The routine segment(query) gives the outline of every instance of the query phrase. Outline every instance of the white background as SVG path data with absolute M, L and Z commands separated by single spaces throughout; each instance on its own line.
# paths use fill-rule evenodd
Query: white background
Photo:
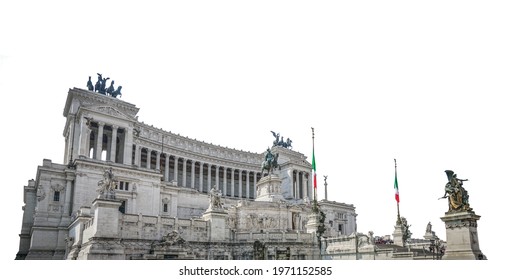
M 65 119 L 62 114 L 69 87 L 85 88 L 89 75 L 95 84 L 98 72 L 115 80 L 115 86 L 123 86 L 121 99 L 140 107 L 139 120 L 162 129 L 214 144 L 254 152 L 263 152 L 274 140 L 271 129 L 293 140 L 294 150 L 301 152 L 311 161 L 312 149 L 311 127 L 315 127 L 315 147 L 320 199 L 324 198 L 323 175 L 328 175 L 328 199 L 356 206 L 358 232 L 373 231 L 376 236 L 392 234 L 396 218 L 396 203 L 394 197 L 394 158 L 397 158 L 401 215 L 407 218 L 414 238 L 422 238 L 429 220 L 439 238 L 446 239 L 444 224 L 440 219 L 448 209 L 447 200 L 437 200 L 443 195 L 447 168 L 455 171 L 465 182 L 474 211 L 481 216 L 478 229 L 481 250 L 493 264 L 506 257 L 509 164 L 508 101 L 510 68 L 509 7 L 506 1 L 163 1 L 123 2 L 95 1 L 1 1 L 0 6 L 0 91 L 2 98 L 1 122 L 2 242 L 1 259 L 11 263 L 17 253 L 22 219 L 23 189 L 29 179 L 35 179 L 37 167 L 45 159 L 63 163 Z M 395 273 L 396 264 L 386 262 L 388 272 Z M 421 263 L 417 269 L 430 270 L 430 264 Z M 13 267 L 25 269 L 18 261 Z M 366 262 L 363 266 L 381 267 Z

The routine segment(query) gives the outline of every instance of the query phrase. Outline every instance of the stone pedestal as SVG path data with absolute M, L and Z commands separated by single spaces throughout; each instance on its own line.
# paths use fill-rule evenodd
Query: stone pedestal
M 307 223 L 306 225 L 306 229 L 307 233 L 316 233 L 318 229 L 320 222 L 320 220 L 319 213 L 313 213 L 309 214 Z
M 393 235 L 393 240 L 394 244 L 400 246 L 404 246 L 404 240 L 403 238 L 405 229 L 403 225 L 402 224 L 398 224 L 394 226 L 395 229 Z
M 485 259 L 485 257 L 480 250 L 477 231 L 477 221 L 481 218 L 472 211 L 461 211 L 459 212 L 448 212 L 440 219 L 445 222 L 446 230 L 446 237 L 447 247 L 443 259 L 448 260 L 470 260 Z
M 282 180 L 276 175 L 271 174 L 260 179 L 256 186 L 257 193 L 255 201 L 265 201 L 276 202 L 285 199 L 282 195 L 281 190 Z
M 94 237 L 104 237 L 119 238 L 119 217 L 120 213 L 119 208 L 122 203 L 118 200 L 95 199 L 92 204 L 92 210 L 94 217 L 94 221 L 93 225 L 95 230 Z
M 202 220 L 209 221 L 210 225 L 209 237 L 210 241 L 227 241 L 229 238 L 229 230 L 227 222 L 228 220 L 228 214 L 223 210 L 212 210 L 208 209 L 202 216 Z

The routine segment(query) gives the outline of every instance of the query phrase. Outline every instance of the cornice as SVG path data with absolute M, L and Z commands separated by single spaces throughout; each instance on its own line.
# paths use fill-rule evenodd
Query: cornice
M 70 111 L 73 101 L 78 101 L 80 107 L 101 106 L 109 106 L 115 108 L 121 112 L 132 118 L 136 118 L 136 114 L 138 113 L 139 109 L 134 105 L 116 98 L 111 97 L 94 92 L 78 88 L 74 88 L 69 90 L 63 114 L 66 118 Z

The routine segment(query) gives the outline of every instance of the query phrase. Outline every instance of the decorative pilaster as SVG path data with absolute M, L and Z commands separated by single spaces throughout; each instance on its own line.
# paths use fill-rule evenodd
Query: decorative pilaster
M 81 127 L 80 131 L 81 135 L 80 134 L 79 154 L 80 156 L 84 156 L 88 157 L 89 155 L 89 145 L 88 145 L 90 137 L 90 130 L 87 119 L 84 117 L 81 118 L 81 123 L 80 127 Z

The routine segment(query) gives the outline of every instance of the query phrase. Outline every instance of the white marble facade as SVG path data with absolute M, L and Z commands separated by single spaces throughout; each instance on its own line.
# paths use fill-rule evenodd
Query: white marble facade
M 312 196 L 311 165 L 302 153 L 281 147 L 273 147 L 272 151 L 280 154 L 279 162 L 281 167 L 277 174 L 281 181 L 279 201 L 257 201 L 257 184 L 261 178 L 260 166 L 264 154 L 231 149 L 182 136 L 137 121 L 138 107 L 121 100 L 78 88 L 69 90 L 64 111 L 66 122 L 63 134 L 66 143 L 63 165 L 46 160 L 38 168 L 37 177 L 24 187 L 24 213 L 17 259 L 43 259 L 110 258 L 86 253 L 113 250 L 119 253 L 112 259 L 146 258 L 162 258 L 154 251 L 175 250 L 176 254 L 168 254 L 169 258 L 248 258 L 254 240 L 285 243 L 295 258 L 314 258 L 314 238 L 307 235 L 304 227 Z M 355 206 L 322 200 L 327 216 L 327 236 L 349 235 L 356 230 Z M 100 227 L 98 214 L 120 219 L 118 226 L 112 233 L 115 238 L 132 242 L 129 246 L 123 243 L 119 247 L 107 249 L 104 245 L 87 242 L 94 234 L 109 238 Z M 119 207 L 114 203 L 103 203 L 97 200 L 97 188 L 105 170 L 111 168 L 118 183 L 115 194 Z M 198 242 L 242 242 L 235 248 L 245 248 L 233 254 L 222 252 L 222 246 L 214 247 L 212 255 L 201 255 Z M 215 185 L 220 192 L 224 213 L 204 216 L 209 204 L 209 192 Z M 217 234 L 211 233 L 212 225 L 225 225 L 227 231 Z M 276 258 L 278 253 L 268 245 L 266 256 Z M 152 244 L 155 240 L 163 243 Z

